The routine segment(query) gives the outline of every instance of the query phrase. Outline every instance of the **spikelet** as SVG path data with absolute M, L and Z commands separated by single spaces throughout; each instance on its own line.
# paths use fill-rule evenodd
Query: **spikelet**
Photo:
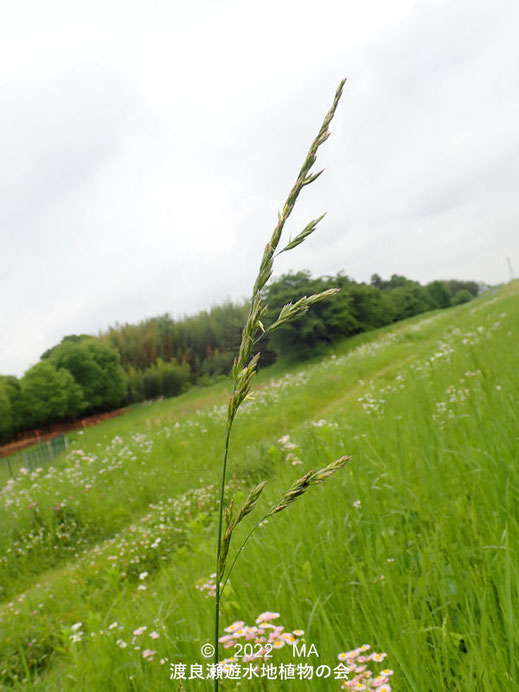
M 265 331 L 265 333 L 269 333 L 280 327 L 283 324 L 293 319 L 306 312 L 311 305 L 326 299 L 338 293 L 339 289 L 335 288 L 328 289 L 320 293 L 309 296 L 310 297 L 304 296 L 294 303 L 289 302 L 283 306 L 277 320 L 268 327 Z
M 219 582 L 223 577 L 228 553 L 231 542 L 233 531 L 242 520 L 246 516 L 254 509 L 265 486 L 268 481 L 264 481 L 251 489 L 247 498 L 235 518 L 234 515 L 234 498 L 232 498 L 228 506 L 225 510 L 225 515 L 226 529 L 222 541 L 221 549 L 218 559 L 218 573 L 217 577 Z
M 351 456 L 343 456 L 322 469 L 316 472 L 311 471 L 295 481 L 292 485 L 283 495 L 266 516 L 271 516 L 285 509 L 299 497 L 304 494 L 311 485 L 316 485 L 322 483 L 329 477 L 347 465 L 351 460 Z

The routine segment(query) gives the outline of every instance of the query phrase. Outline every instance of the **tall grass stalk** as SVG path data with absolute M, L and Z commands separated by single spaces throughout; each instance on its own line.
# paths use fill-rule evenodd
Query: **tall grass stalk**
M 272 274 L 275 257 L 298 246 L 315 231 L 324 215 L 310 221 L 303 230 L 280 250 L 278 248 L 284 227 L 303 188 L 316 180 L 323 171 L 311 173 L 319 148 L 329 137 L 329 126 L 334 116 L 346 80 L 342 80 L 337 89 L 332 106 L 324 118 L 322 125 L 308 152 L 295 183 L 288 196 L 271 237 L 265 248 L 253 289 L 248 317 L 242 332 L 242 337 L 238 355 L 233 366 L 233 389 L 228 404 L 225 441 L 222 468 L 218 525 L 214 636 L 214 664 L 218 664 L 220 602 L 222 593 L 221 582 L 225 575 L 226 562 L 234 530 L 241 520 L 255 508 L 266 483 L 262 482 L 251 490 L 247 499 L 235 517 L 233 499 L 225 509 L 225 489 L 231 432 L 238 409 L 249 394 L 252 380 L 255 375 L 260 354 L 253 355 L 254 347 L 262 337 L 307 311 L 310 306 L 335 294 L 338 289 L 331 289 L 318 294 L 303 297 L 294 303 L 290 302 L 282 308 L 276 320 L 266 329 L 262 323 L 267 307 L 262 296 L 262 291 Z M 317 473 L 309 472 L 295 482 L 279 501 L 264 517 L 271 516 L 286 508 L 307 490 L 310 485 L 320 483 L 344 466 L 349 461 L 349 457 L 342 457 Z M 214 689 L 218 691 L 219 681 L 215 676 Z M 224 515 L 226 526 L 224 533 Z M 236 562 L 236 557 L 231 566 Z

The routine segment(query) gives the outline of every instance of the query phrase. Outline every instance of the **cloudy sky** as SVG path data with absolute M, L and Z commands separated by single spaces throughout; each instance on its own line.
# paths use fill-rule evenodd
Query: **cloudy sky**
M 507 256 L 518 271 L 519 97 L 519 4 L 514 0 L 363 0 L 262 0 L 89 0 L 89 2 L 0 0 L 0 373 L 21 375 L 44 351 L 70 333 L 97 333 L 118 322 L 133 322 L 168 311 L 174 318 L 249 294 L 264 245 L 342 76 L 349 78 L 328 141 L 321 150 L 317 165 L 327 170 L 301 197 L 286 233 L 295 235 L 309 219 L 328 211 L 318 230 L 304 245 L 280 258 L 276 273 L 307 268 L 316 276 L 342 271 L 357 280 L 400 273 L 423 282 L 452 277 L 496 283 L 509 280 Z

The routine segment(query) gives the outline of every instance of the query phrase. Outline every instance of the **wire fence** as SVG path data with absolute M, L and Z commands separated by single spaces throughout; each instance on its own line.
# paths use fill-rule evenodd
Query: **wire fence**
M 3 459 L 7 466 L 11 478 L 13 478 L 16 471 L 22 466 L 31 471 L 48 463 L 60 454 L 67 450 L 68 446 L 66 436 L 63 434 L 49 440 L 42 442 L 35 446 L 23 451 L 17 452 Z

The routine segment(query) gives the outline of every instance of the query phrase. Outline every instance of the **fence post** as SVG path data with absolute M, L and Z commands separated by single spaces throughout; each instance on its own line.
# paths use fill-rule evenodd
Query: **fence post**
M 6 459 L 8 466 L 11 478 L 15 478 L 14 477 L 10 461 L 9 457 L 9 455 Z
M 27 453 L 24 453 L 25 464 L 29 471 L 32 471 L 30 460 Z

